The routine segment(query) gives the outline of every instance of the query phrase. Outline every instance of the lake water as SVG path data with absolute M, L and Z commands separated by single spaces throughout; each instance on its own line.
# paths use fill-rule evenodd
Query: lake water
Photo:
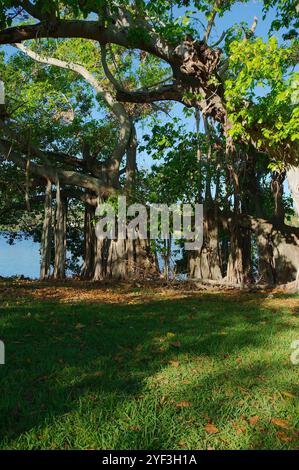
M 27 240 L 17 240 L 14 245 L 9 245 L 4 237 L 0 235 L 0 276 L 7 277 L 12 276 L 23 275 L 23 276 L 35 279 L 39 277 L 39 272 L 40 268 L 39 264 L 40 260 L 39 247 L 39 243 L 36 243 L 29 239 Z M 162 259 L 160 255 L 158 258 L 160 268 L 162 269 Z M 182 255 L 177 255 L 176 258 L 179 259 Z
M 39 244 L 29 240 L 16 241 L 14 245 L 9 245 L 3 236 L 0 236 L 0 276 L 7 277 L 5 276 L 23 275 L 32 278 L 38 278 L 39 274 Z

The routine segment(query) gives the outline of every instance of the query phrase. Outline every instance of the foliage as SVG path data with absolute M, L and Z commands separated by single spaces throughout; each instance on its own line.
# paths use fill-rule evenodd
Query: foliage
M 266 43 L 260 38 L 249 40 L 235 41 L 230 44 L 230 73 L 225 83 L 227 104 L 230 119 L 233 124 L 231 135 L 235 138 L 243 137 L 249 141 L 253 138 L 256 142 L 257 147 L 273 153 L 277 159 L 287 160 L 291 155 L 283 154 L 284 150 L 291 152 L 292 150 L 286 148 L 285 144 L 299 141 L 299 110 L 298 103 L 299 77 L 298 72 L 291 71 L 298 57 L 298 45 L 296 41 L 288 47 L 279 45 L 276 37 L 271 37 Z

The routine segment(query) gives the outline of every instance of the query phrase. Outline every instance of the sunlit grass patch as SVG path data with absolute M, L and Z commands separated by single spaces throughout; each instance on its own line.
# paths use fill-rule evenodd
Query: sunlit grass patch
M 6 366 L 0 366 L 1 393 L 0 410 L 0 424 L 1 448 L 36 449 L 74 448 L 83 449 L 207 449 L 293 449 L 299 446 L 298 438 L 299 408 L 298 367 L 290 362 L 292 340 L 299 339 L 298 316 L 294 313 L 299 303 L 297 297 L 283 298 L 240 294 L 228 295 L 177 292 L 173 300 L 170 293 L 161 295 L 161 290 L 149 289 L 138 298 L 126 286 L 122 303 L 86 300 L 65 302 L 56 298 L 42 301 L 34 296 L 24 296 L 22 303 L 15 289 L 15 300 L 11 296 L 3 301 L 0 311 L 0 332 L 6 346 Z M 109 288 L 105 288 L 105 299 L 109 296 Z

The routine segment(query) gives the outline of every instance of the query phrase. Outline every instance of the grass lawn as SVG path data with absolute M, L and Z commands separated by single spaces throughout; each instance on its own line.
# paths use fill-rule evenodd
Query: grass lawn
M 275 294 L 270 299 L 266 293 L 251 294 L 184 291 L 158 287 L 105 286 L 72 282 L 53 286 L 23 281 L 15 283 L 0 281 L 0 337 L 6 345 L 6 365 L 0 367 L 0 449 L 23 449 L 292 449 L 299 448 L 299 366 L 290 362 L 291 343 L 299 337 L 299 297 Z

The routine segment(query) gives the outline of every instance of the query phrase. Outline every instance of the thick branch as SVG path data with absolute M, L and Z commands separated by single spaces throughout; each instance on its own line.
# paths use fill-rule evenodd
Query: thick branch
M 116 95 L 117 100 L 122 102 L 143 103 L 151 103 L 155 101 L 162 101 L 169 100 L 182 101 L 182 92 L 178 86 L 174 84 L 175 85 L 166 85 L 161 87 L 157 89 L 144 91 L 145 90 L 135 91 L 118 91 Z
M 105 184 L 98 179 L 91 176 L 73 171 L 58 169 L 46 164 L 41 165 L 30 161 L 29 168 L 30 173 L 44 178 L 55 184 L 59 178 L 61 183 L 76 186 L 87 189 L 94 192 L 99 195 L 105 195 L 113 193 L 114 191 L 110 186 Z M 27 160 L 12 149 L 11 145 L 5 141 L 1 140 L 0 143 L 0 151 L 6 159 L 13 162 L 22 169 L 26 169 Z
M 97 41 L 101 44 L 106 44 L 113 43 L 121 46 L 140 49 L 153 54 L 162 59 L 168 61 L 170 60 L 173 52 L 173 47 L 152 32 L 150 26 L 144 23 L 147 33 L 144 39 L 136 35 L 136 39 L 132 36 L 128 41 L 129 31 L 136 28 L 136 24 L 124 16 L 110 19 L 112 20 L 108 27 L 103 26 L 99 21 L 85 20 L 61 20 L 55 19 L 51 21 L 41 21 L 33 25 L 23 25 L 7 28 L 0 32 L 0 44 L 9 44 L 18 43 L 26 40 L 42 38 L 83 38 Z

